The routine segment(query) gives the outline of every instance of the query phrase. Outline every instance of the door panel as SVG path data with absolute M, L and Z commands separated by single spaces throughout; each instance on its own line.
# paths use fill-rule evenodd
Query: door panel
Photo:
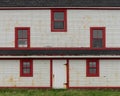
M 66 78 L 66 62 L 67 64 L 66 60 L 53 60 L 53 88 L 66 88 L 66 85 L 65 85 L 67 81 Z

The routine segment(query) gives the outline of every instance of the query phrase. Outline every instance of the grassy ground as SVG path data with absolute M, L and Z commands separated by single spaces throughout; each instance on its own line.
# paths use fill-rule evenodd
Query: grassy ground
M 52 89 L 54 90 L 47 90 L 33 89 L 0 89 L 0 96 L 120 96 L 120 90 L 79 90 L 81 89 L 77 90 L 61 90 L 63 89 L 58 90 Z

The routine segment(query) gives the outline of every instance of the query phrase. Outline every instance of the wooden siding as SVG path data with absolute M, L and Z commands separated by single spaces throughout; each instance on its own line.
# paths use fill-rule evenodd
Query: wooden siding
M 100 76 L 98 77 L 86 77 L 86 60 L 70 60 L 69 63 L 69 87 L 72 87 L 70 88 L 75 87 L 119 87 L 120 85 L 120 73 L 119 75 L 120 71 L 120 60 L 107 60 L 103 59 L 105 60 L 100 59 L 99 62 L 99 64 L 100 68 L 99 66 Z
M 90 47 L 90 27 L 105 27 L 106 29 L 106 47 L 120 47 L 119 39 L 120 31 L 119 33 L 120 27 L 119 29 L 120 23 L 120 16 L 119 12 L 120 10 L 77 10 L 72 10 L 68 9 L 67 12 L 67 32 L 51 32 L 51 10 L 0 10 L 0 47 L 15 47 L 15 27 L 30 27 L 30 47 L 47 47 L 45 48 L 52 47 Z
M 34 70 L 34 77 L 33 75 L 34 81 L 34 85 L 32 86 L 38 86 L 49 87 L 50 85 L 50 60 L 35 60 L 33 61 L 34 67 L 33 72 Z
M 29 87 L 50 88 L 56 88 L 54 84 L 55 82 L 55 76 L 57 81 L 56 84 L 60 84 L 57 87 L 58 88 L 83 88 L 93 87 L 104 88 L 109 88 L 113 87 L 115 88 L 120 87 L 120 65 L 120 60 L 118 59 L 111 59 L 113 60 L 107 59 L 99 59 L 99 77 L 87 77 L 86 74 L 86 59 L 71 59 L 65 60 L 67 59 L 59 60 L 46 60 L 41 60 L 33 59 L 33 77 L 20 77 L 20 68 L 19 59 L 15 59 L 17 60 L 0 60 L 0 87 Z M 59 69 L 59 64 L 63 65 L 63 68 L 61 65 L 60 71 L 61 69 L 61 73 L 57 73 L 59 72 L 55 69 Z M 56 77 L 56 75 L 54 74 L 56 74 L 61 77 Z M 64 81 L 64 82 L 60 83 L 60 80 Z M 65 81 L 63 79 L 65 78 Z M 50 65 L 52 64 L 53 66 Z M 64 77 L 65 75 L 66 77 Z M 54 77 L 51 77 L 52 76 Z M 62 86 L 64 87 L 61 87 Z
M 33 77 L 20 77 L 20 67 L 19 60 L 0 60 L 0 87 L 50 87 L 50 60 L 33 60 Z

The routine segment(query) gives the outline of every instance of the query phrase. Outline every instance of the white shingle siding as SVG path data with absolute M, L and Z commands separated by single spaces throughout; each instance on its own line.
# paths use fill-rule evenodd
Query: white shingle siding
M 51 32 L 51 10 L 0 10 L 0 47 L 14 47 L 15 43 L 15 27 L 30 27 L 31 34 L 30 37 L 30 42 L 31 42 L 30 46 L 33 47 L 89 47 L 90 45 L 90 27 L 106 27 L 106 47 L 120 47 L 119 39 L 120 31 L 119 33 L 120 27 L 120 17 L 120 10 L 72 10 L 68 9 L 67 12 L 67 32 Z
M 33 75 L 34 81 L 34 85 L 32 86 L 38 86 L 49 87 L 50 85 L 50 60 L 34 60 L 33 63 L 33 68 L 34 66 L 33 70 L 33 74 L 34 76 Z
M 69 83 L 70 81 L 69 86 L 72 87 L 116 87 L 118 86 L 119 88 L 120 84 L 120 73 L 119 75 L 120 71 L 120 60 L 101 60 L 100 58 L 99 64 L 100 76 L 98 77 L 86 77 L 86 60 L 70 60 L 69 67 L 70 71 L 69 69 Z
M 50 87 L 50 61 L 48 60 L 33 60 L 33 77 L 20 77 L 20 67 L 19 60 L 0 60 L 0 87 Z
M 115 59 L 113 60 L 101 59 L 99 60 L 99 64 L 100 76 L 98 77 L 86 77 L 86 61 L 85 59 L 81 60 L 71 60 L 73 59 L 69 60 L 69 87 L 119 87 L 120 85 L 120 65 L 120 60 Z M 0 60 L 0 87 L 50 87 L 50 60 L 33 60 L 33 77 L 20 77 L 20 67 L 19 60 Z M 60 75 L 62 76 L 58 78 L 61 80 L 60 78 L 62 78 L 66 75 L 66 79 L 67 77 L 67 76 L 64 72 L 64 75 Z M 57 60 L 61 65 L 61 60 Z M 54 60 L 53 59 L 54 65 L 55 63 L 56 60 Z M 54 86 L 54 78 L 53 80 L 53 88 Z M 58 66 L 56 66 L 56 69 L 60 67 Z M 59 84 L 59 79 L 58 81 Z M 63 66 L 65 66 L 64 64 Z M 63 70 L 62 68 L 61 70 Z M 66 83 L 65 81 L 64 83 Z M 67 73 L 67 70 L 66 71 Z
M 20 75 L 19 71 L 20 73 L 19 62 L 18 60 L 0 60 L 0 86 L 16 86 L 16 82 L 19 80 Z

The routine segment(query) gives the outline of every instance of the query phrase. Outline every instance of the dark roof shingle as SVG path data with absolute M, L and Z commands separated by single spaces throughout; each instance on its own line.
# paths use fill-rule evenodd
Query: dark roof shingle
M 0 0 L 0 7 L 120 7 L 120 0 Z

